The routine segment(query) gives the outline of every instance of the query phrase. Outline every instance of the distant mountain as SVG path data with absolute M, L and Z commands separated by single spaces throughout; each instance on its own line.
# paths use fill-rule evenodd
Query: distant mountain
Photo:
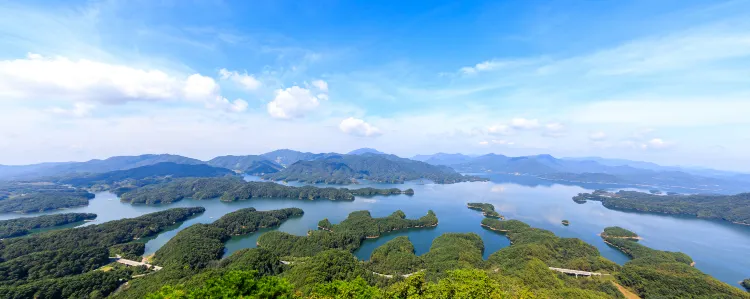
M 401 183 L 407 180 L 426 179 L 439 183 L 452 183 L 479 179 L 475 177 L 463 176 L 446 166 L 437 166 L 418 161 L 398 157 L 394 155 L 385 155 L 366 153 L 361 155 L 332 155 L 310 161 L 299 161 L 291 165 L 280 172 L 264 176 L 264 178 L 275 180 L 300 181 L 314 183 L 347 184 L 359 179 L 363 179 L 381 182 L 396 183 Z
M 180 164 L 169 162 L 164 162 L 156 164 L 138 167 L 125 170 L 118 170 L 104 173 L 86 174 L 74 174 L 68 177 L 61 178 L 56 182 L 78 186 L 83 186 L 87 187 L 96 184 L 113 184 L 111 183 L 127 180 L 139 180 L 147 178 L 166 177 L 216 177 L 234 174 L 230 169 L 215 167 L 204 164 Z
M 385 153 L 372 148 L 361 148 L 349 152 L 348 155 L 359 155 L 367 153 L 376 154 L 387 154 Z
M 163 154 L 156 155 L 152 154 L 135 156 L 116 156 L 102 160 L 96 159 L 85 162 L 47 163 L 19 166 L 3 166 L 0 170 L 0 179 L 26 179 L 50 176 L 56 176 L 74 173 L 100 173 L 118 170 L 123 170 L 165 162 L 169 162 L 183 164 L 201 164 L 205 163 L 199 160 L 177 155 Z
M 283 166 L 287 166 L 301 160 L 309 161 L 310 160 L 314 160 L 323 157 L 325 157 L 332 154 L 302 152 L 286 149 L 281 149 L 270 152 L 260 155 L 271 161 Z
M 458 153 L 454 154 L 442 153 L 437 153 L 432 155 L 417 155 L 411 158 L 414 160 L 425 162 L 429 164 L 436 165 L 453 165 L 467 162 L 474 157 Z
M 230 169 L 250 174 L 264 174 L 277 172 L 284 167 L 274 162 L 263 156 L 257 155 L 246 155 L 244 156 L 220 156 L 207 161 L 208 165 Z

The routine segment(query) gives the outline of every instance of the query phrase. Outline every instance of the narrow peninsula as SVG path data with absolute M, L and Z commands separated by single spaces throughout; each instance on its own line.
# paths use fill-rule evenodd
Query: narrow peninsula
M 482 213 L 485 217 L 494 218 L 504 219 L 504 216 L 500 215 L 495 209 L 494 205 L 487 203 L 468 203 L 467 206 L 469 209 L 481 211 Z

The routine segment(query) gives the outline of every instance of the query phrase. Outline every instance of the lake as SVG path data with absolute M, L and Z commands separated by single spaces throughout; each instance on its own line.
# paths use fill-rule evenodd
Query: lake
M 364 184 L 348 188 L 370 186 L 384 188 L 415 189 L 415 195 L 378 196 L 369 198 L 358 197 L 352 202 L 314 201 L 283 199 L 254 199 L 246 201 L 226 203 L 217 199 L 197 201 L 188 199 L 168 205 L 133 205 L 120 202 L 113 193 L 97 193 L 88 206 L 47 213 L 78 212 L 97 213 L 98 219 L 84 226 L 118 219 L 127 218 L 174 207 L 203 206 L 206 212 L 146 241 L 146 254 L 153 253 L 179 231 L 195 223 L 210 223 L 227 213 L 242 208 L 253 207 L 259 210 L 269 210 L 295 206 L 304 210 L 304 216 L 290 219 L 283 223 L 277 230 L 304 236 L 308 230 L 316 229 L 318 221 L 327 218 L 333 223 L 341 222 L 351 211 L 370 210 L 374 218 L 386 216 L 400 209 L 410 218 L 419 218 L 432 209 L 437 215 L 440 224 L 434 228 L 412 230 L 387 234 L 378 239 L 366 240 L 356 254 L 361 260 L 367 260 L 375 248 L 398 236 L 407 236 L 414 244 L 418 255 L 427 252 L 433 239 L 446 232 L 474 232 L 481 236 L 485 245 L 484 258 L 510 244 L 504 235 L 480 228 L 482 213 L 466 208 L 467 202 L 486 202 L 494 204 L 497 211 L 509 219 L 517 219 L 536 227 L 547 229 L 562 237 L 576 237 L 596 246 L 604 256 L 620 264 L 629 260 L 626 256 L 605 244 L 598 235 L 606 226 L 621 226 L 634 231 L 643 237 L 642 244 L 656 249 L 685 252 L 695 260 L 697 268 L 738 288 L 737 282 L 750 276 L 750 227 L 723 222 L 684 217 L 624 212 L 606 209 L 597 201 L 578 205 L 570 198 L 578 193 L 600 188 L 619 190 L 611 186 L 560 184 L 531 177 L 520 177 L 508 175 L 486 175 L 492 181 L 445 185 L 410 182 L 403 184 Z M 243 248 L 255 247 L 257 238 L 266 230 L 246 236 L 234 237 L 226 243 L 227 254 Z M 19 214 L 0 214 L 0 219 L 18 218 Z M 570 226 L 560 225 L 563 219 L 570 220 Z M 247 176 L 246 180 L 254 180 L 258 178 Z

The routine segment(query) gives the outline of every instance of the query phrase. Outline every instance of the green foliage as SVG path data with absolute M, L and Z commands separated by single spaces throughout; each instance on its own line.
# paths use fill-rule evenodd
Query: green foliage
M 10 219 L 0 221 L 0 239 L 20 236 L 28 234 L 33 229 L 46 228 L 64 225 L 68 224 L 96 218 L 97 214 L 85 213 L 69 213 L 65 214 L 60 214 L 46 215 L 35 217 Z
M 387 183 L 402 183 L 407 180 L 428 179 L 437 183 L 452 183 L 479 180 L 483 179 L 471 176 L 464 176 L 445 166 L 435 166 L 424 162 L 401 158 L 391 155 L 365 154 L 361 155 L 330 155 L 310 161 L 301 160 L 276 173 L 264 175 L 265 179 L 280 181 L 297 181 L 309 183 L 344 184 L 349 184 L 361 179 Z
M 614 227 L 609 227 L 605 228 L 602 234 L 601 233 L 602 238 L 638 238 L 637 234 L 629 230 L 616 226 Z
M 168 268 L 200 269 L 206 267 L 214 261 L 220 259 L 224 252 L 224 243 L 232 235 L 241 235 L 257 231 L 261 227 L 276 226 L 291 216 L 303 214 L 302 210 L 297 208 L 291 208 L 269 211 L 257 211 L 253 208 L 245 208 L 227 214 L 211 224 L 195 224 L 181 231 L 157 251 L 154 257 L 156 264 Z
M 131 242 L 127 243 L 119 244 L 109 247 L 109 256 L 114 257 L 118 255 L 126 259 L 134 260 L 139 261 L 144 253 L 145 251 L 145 242 Z
M 283 272 L 283 267 L 280 262 L 281 258 L 270 251 L 260 248 L 252 248 L 250 249 L 243 249 L 235 252 L 231 255 L 220 262 L 219 267 L 232 270 L 252 270 L 256 271 L 261 275 L 276 275 Z
M 361 277 L 357 277 L 356 279 L 348 281 L 340 280 L 332 281 L 334 282 L 320 284 L 315 286 L 311 295 L 307 298 L 316 299 L 374 299 L 383 298 L 381 290 L 376 287 L 368 285 L 367 281 Z
M 750 279 L 744 279 L 741 283 L 742 286 L 749 291 L 750 291 Z
M 406 236 L 401 236 L 391 240 L 380 246 L 374 250 L 366 267 L 375 272 L 383 274 L 398 275 L 413 273 L 424 269 L 424 263 L 421 258 L 415 255 L 415 250 L 413 245 Z
M 489 299 L 508 298 L 537 298 L 530 292 L 517 280 L 512 279 L 500 276 L 491 277 L 487 272 L 476 269 L 461 269 L 457 270 L 446 271 L 444 278 L 437 282 L 428 282 L 423 273 L 419 273 L 393 285 L 384 291 L 384 298 L 394 298 L 415 299 L 428 298 L 432 299 L 447 298 Z
M 136 239 L 151 236 L 162 231 L 167 227 L 204 211 L 204 208 L 177 208 L 153 213 L 130 219 L 126 219 L 78 228 L 60 230 L 41 233 L 21 238 L 5 239 L 0 244 L 0 274 L 0 285 L 5 285 L 4 292 L 11 294 L 26 294 L 26 292 L 49 294 L 76 294 L 72 297 L 87 297 L 88 293 L 95 290 L 102 296 L 106 295 L 120 283 L 115 279 L 116 284 L 110 289 L 111 275 L 93 275 L 91 271 L 109 263 L 110 248 L 116 245 L 131 242 Z M 131 249 L 127 245 L 118 249 Z M 102 285 L 97 287 L 96 282 Z
M 482 212 L 485 217 L 496 218 L 505 218 L 499 214 L 499 213 L 495 211 L 494 205 L 487 203 L 468 203 L 467 206 L 470 209 L 482 211 Z
M 129 190 L 121 194 L 121 200 L 126 202 L 151 204 L 170 203 L 186 198 L 190 198 L 199 200 L 204 199 L 221 198 L 222 201 L 229 201 L 248 200 L 254 198 L 286 198 L 310 200 L 326 199 L 333 200 L 354 200 L 354 195 L 380 195 L 401 194 L 400 189 L 381 189 L 367 188 L 350 190 L 345 188 L 320 188 L 312 186 L 294 187 L 268 182 L 247 182 L 235 177 L 224 177 L 220 178 L 179 178 L 163 183 L 149 185 Z
M 131 276 L 131 272 L 126 269 L 124 270 L 115 270 L 106 272 L 100 271 L 92 271 L 84 274 L 52 279 L 47 279 L 37 280 L 27 284 L 16 286 L 0 286 L 0 297 L 10 299 L 33 298 L 87 298 L 96 299 L 103 298 L 114 291 L 127 278 Z
M 415 220 L 405 218 L 405 214 L 401 211 L 397 211 L 389 216 L 380 218 L 372 218 L 368 211 L 356 211 L 349 214 L 347 218 L 339 224 L 333 225 L 326 218 L 318 223 L 322 231 L 311 231 L 304 237 L 276 231 L 266 233 L 260 236 L 258 240 L 259 246 L 272 251 L 281 256 L 310 256 L 327 249 L 339 249 L 353 251 L 357 249 L 366 238 L 376 238 L 387 232 L 412 228 L 421 228 L 435 226 L 438 221 L 434 212 L 428 211 L 427 215 Z
M 744 224 L 750 224 L 750 193 L 743 193 L 735 195 L 658 195 L 633 191 L 620 191 L 616 193 L 599 192 L 579 194 L 572 199 L 578 202 L 584 202 L 588 200 L 601 201 L 602 205 L 610 209 L 678 215 L 687 215 L 702 218 L 717 219 Z
M 503 232 L 511 240 L 512 246 L 504 248 L 492 254 L 487 261 L 504 273 L 510 275 L 515 275 L 529 269 L 524 269 L 530 261 L 540 261 L 547 266 L 588 271 L 616 271 L 620 266 L 600 256 L 599 249 L 576 238 L 561 238 L 546 230 L 534 228 L 518 220 L 510 220 L 504 221 L 484 218 L 482 225 L 490 229 Z
M 291 287 L 288 282 L 278 277 L 268 276 L 258 278 L 255 272 L 251 271 L 244 271 L 234 270 L 226 273 L 219 277 L 210 279 L 204 282 L 201 287 L 189 291 L 185 291 L 184 286 L 164 286 L 161 291 L 147 295 L 146 298 L 151 299 L 157 299 L 164 298 L 172 299 L 213 298 L 257 298 L 261 299 L 284 298 L 291 298 Z
M 291 217 L 300 216 L 304 213 L 302 209 L 296 208 L 290 208 L 268 211 L 257 211 L 253 208 L 242 209 L 226 214 L 212 224 L 222 229 L 229 235 L 243 235 L 257 231 L 257 229 L 278 226 L 284 221 Z
M 485 264 L 482 256 L 484 249 L 484 245 L 482 240 L 476 233 L 446 233 L 433 240 L 430 251 L 422 256 L 427 270 L 428 277 L 433 278 L 438 278 L 443 276 L 450 270 L 465 268 L 484 268 Z
M 692 266 L 693 259 L 683 253 L 654 250 L 636 242 L 630 239 L 616 238 L 604 238 L 607 243 L 633 258 L 631 261 L 627 262 L 615 276 L 622 285 L 628 287 L 644 298 L 695 298 L 700 297 L 723 298 L 750 298 L 748 294 L 715 279 Z
M 75 190 L 73 191 L 64 191 L 40 192 L 21 195 L 2 200 L 0 200 L 0 213 L 16 212 L 25 213 L 40 212 L 65 208 L 88 205 L 88 200 L 94 197 L 94 194 L 88 192 L 83 190 Z
M 296 288 L 304 293 L 309 293 L 315 286 L 324 283 L 328 283 L 337 280 L 352 280 L 358 277 L 363 277 L 369 280 L 373 280 L 373 274 L 365 269 L 361 263 L 350 252 L 334 249 L 319 252 L 304 262 L 295 263 L 289 271 L 283 273 L 283 277 L 287 278 Z

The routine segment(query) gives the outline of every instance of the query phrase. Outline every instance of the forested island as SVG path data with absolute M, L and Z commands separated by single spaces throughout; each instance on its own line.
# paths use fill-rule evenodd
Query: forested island
M 482 213 L 485 217 L 496 218 L 504 219 L 504 217 L 497 212 L 495 210 L 494 205 L 487 203 L 468 203 L 467 206 L 469 209 L 478 210 L 482 212 Z
M 418 161 L 402 158 L 392 155 L 386 155 L 366 153 L 361 155 L 330 155 L 309 161 L 305 160 L 298 161 L 277 173 L 267 174 L 263 178 L 276 181 L 298 181 L 308 183 L 343 184 L 349 184 L 356 183 L 360 180 L 367 180 L 384 183 L 404 183 L 405 181 L 423 179 L 432 181 L 436 183 L 446 184 L 470 181 L 482 181 L 487 180 L 479 177 L 461 175 L 447 166 L 437 166 Z
M 612 227 L 608 227 L 604 229 L 600 236 L 605 239 L 610 238 L 615 238 L 628 239 L 638 240 L 642 239 L 635 233 L 629 230 L 616 226 Z
M 600 201 L 604 207 L 618 210 L 692 216 L 702 218 L 723 220 L 739 224 L 750 225 L 750 193 L 744 193 L 733 195 L 661 195 L 632 191 L 621 191 L 614 193 L 598 190 L 592 193 L 581 193 L 573 197 L 575 202 L 583 203 L 589 200 Z
M 397 211 L 387 217 L 373 218 L 368 211 L 354 211 L 345 220 L 338 224 L 333 224 L 326 218 L 317 223 L 320 230 L 308 232 L 308 236 L 297 236 L 282 232 L 274 231 L 264 234 L 258 238 L 259 247 L 266 249 L 280 256 L 309 256 L 328 249 L 340 249 L 352 252 L 360 247 L 362 242 L 368 238 L 376 238 L 385 233 L 404 229 L 433 227 L 438 224 L 438 220 L 434 212 L 430 211 L 418 219 L 407 219 L 405 214 L 401 211 Z
M 750 291 L 750 278 L 748 279 L 744 279 L 741 283 L 741 284 L 746 290 Z
M 239 178 L 231 177 L 222 177 L 220 178 L 182 178 L 163 183 L 149 185 L 130 190 L 119 194 L 122 201 L 134 203 L 151 204 L 170 203 L 187 198 L 199 200 L 218 198 L 223 201 L 231 201 L 246 200 L 254 198 L 282 198 L 312 200 L 323 199 L 334 200 L 354 200 L 355 196 L 391 195 L 400 194 L 414 194 L 413 189 L 403 191 L 395 188 L 387 189 L 366 188 L 358 189 L 336 188 L 331 187 L 325 188 L 310 186 L 297 187 L 287 186 L 271 182 L 246 182 Z
M 80 190 L 69 188 L 46 191 L 29 191 L 32 193 L 25 193 L 17 195 L 9 195 L 7 198 L 0 200 L 0 213 L 16 212 L 19 213 L 29 213 L 47 211 L 87 205 L 89 200 L 94 198 L 94 194 L 88 192 L 84 190 Z
M 60 214 L 46 215 L 35 217 L 19 218 L 0 221 L 0 239 L 22 236 L 29 234 L 31 230 L 36 229 L 54 227 L 93 219 L 97 217 L 97 214 L 87 213 L 69 213 L 65 214 Z

